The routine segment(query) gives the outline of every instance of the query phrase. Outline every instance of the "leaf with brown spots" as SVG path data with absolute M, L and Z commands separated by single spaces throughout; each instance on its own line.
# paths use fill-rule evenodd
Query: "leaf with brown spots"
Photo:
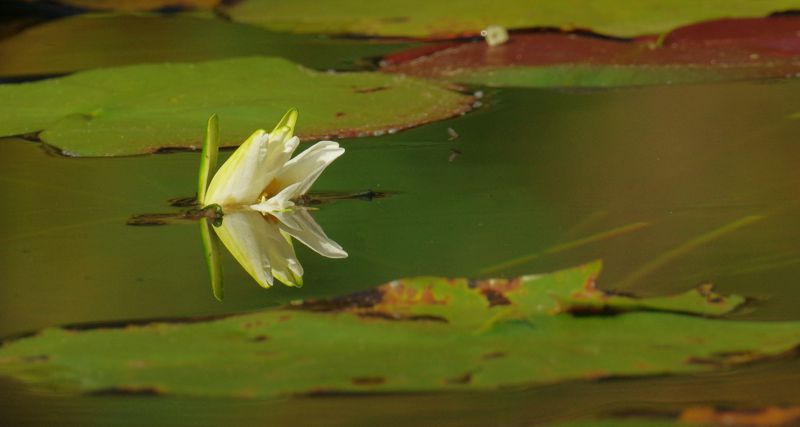
M 800 407 L 794 406 L 773 406 L 750 408 L 722 408 L 711 406 L 691 406 L 677 413 L 670 411 L 665 412 L 656 410 L 637 411 L 632 414 L 620 414 L 607 418 L 548 424 L 549 427 L 678 427 L 701 426 L 752 427 L 796 427 L 800 422 Z
M 800 407 L 771 407 L 749 410 L 734 409 L 728 410 L 711 407 L 701 406 L 684 409 L 679 418 L 680 422 L 690 424 L 733 426 L 764 427 L 796 426 L 800 421 Z
M 144 322 L 124 327 L 50 328 L 32 336 L 7 342 L 0 349 L 0 373 L 38 386 L 91 393 L 150 393 L 200 396 L 273 397 L 313 394 L 423 392 L 466 390 L 485 390 L 578 380 L 590 381 L 608 377 L 675 374 L 717 370 L 785 355 L 800 345 L 799 322 L 750 322 L 713 319 L 743 304 L 743 297 L 714 295 L 707 286 L 676 296 L 640 298 L 603 291 L 595 286 L 601 263 L 594 263 L 553 273 L 509 279 L 472 280 L 424 277 L 397 280 L 376 288 L 328 300 L 303 301 L 290 306 L 218 318 Z

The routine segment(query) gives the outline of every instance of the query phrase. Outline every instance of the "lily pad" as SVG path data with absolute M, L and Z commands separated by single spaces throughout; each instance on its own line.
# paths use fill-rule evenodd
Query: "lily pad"
M 547 424 L 547 427 L 669 427 L 684 426 L 684 424 L 679 424 L 673 420 L 665 419 L 662 415 L 662 419 L 650 419 L 639 417 L 611 418 L 605 419 L 585 420 L 551 424 Z
M 550 274 L 506 280 L 475 280 L 425 277 L 395 281 L 377 288 L 336 299 L 299 302 L 287 307 L 211 320 L 203 319 L 137 324 L 121 324 L 87 328 L 55 328 L 7 343 L 0 350 L 0 373 L 40 386 L 69 391 L 150 393 L 183 395 L 267 397 L 340 392 L 424 392 L 450 390 L 481 390 L 615 376 L 646 375 L 705 371 L 783 354 L 800 344 L 800 325 L 796 322 L 769 323 L 717 320 L 708 317 L 729 312 L 742 303 L 742 297 L 723 297 L 707 290 L 675 296 L 665 309 L 659 301 L 601 292 L 593 285 L 600 268 L 599 262 Z
M 281 57 L 315 69 L 352 69 L 369 67 L 373 64 L 362 59 L 382 56 L 398 49 L 412 47 L 409 43 L 395 43 L 276 33 L 248 25 L 234 23 L 195 14 L 137 15 L 84 14 L 64 18 L 30 27 L 11 37 L 0 40 L 0 77 L 17 77 L 62 74 L 87 69 L 146 63 L 201 61 L 255 55 Z
M 800 406 L 778 406 L 734 408 L 722 408 L 711 406 L 690 406 L 678 412 L 671 410 L 650 411 L 644 410 L 632 417 L 611 417 L 600 419 L 547 424 L 551 427 L 666 427 L 689 426 L 764 427 L 785 427 L 796 426 L 800 418 Z
M 221 0 L 24 0 L 32 4 L 42 3 L 46 5 L 51 5 L 54 3 L 65 7 L 86 10 L 129 12 L 138 12 L 181 9 L 211 9 L 219 4 Z
M 282 116 L 288 106 L 297 107 L 303 114 L 303 127 L 297 131 L 300 139 L 342 138 L 391 132 L 463 113 L 470 108 L 474 98 L 455 92 L 437 84 L 408 77 L 366 72 L 354 73 L 330 73 L 313 71 L 279 58 L 252 57 L 198 63 L 143 65 L 86 71 L 60 78 L 30 83 L 0 85 L 1 136 L 40 132 L 38 138 L 71 156 L 110 156 L 149 153 L 165 149 L 201 147 L 203 125 L 211 114 L 217 113 L 224 126 L 221 130 L 221 146 L 238 145 L 253 131 Z
M 279 31 L 307 33 L 352 34 L 445 38 L 463 35 L 475 35 L 489 25 L 500 25 L 510 29 L 537 27 L 556 28 L 564 30 L 585 29 L 608 35 L 623 37 L 663 33 L 677 27 L 700 21 L 728 17 L 751 17 L 800 8 L 798 0 L 709 0 L 701 2 L 688 2 L 684 0 L 642 0 L 634 2 L 622 0 L 597 0 L 593 1 L 571 0 L 496 0 L 489 4 L 480 0 L 461 0 L 457 5 L 447 2 L 433 2 L 425 0 L 389 0 L 377 2 L 368 2 L 357 0 L 340 0 L 328 4 L 313 0 L 299 0 L 288 2 L 276 2 L 268 0 L 249 0 L 222 6 L 223 10 L 235 21 L 248 23 Z
M 458 82 L 494 86 L 541 87 L 556 86 L 621 86 L 767 78 L 793 77 L 800 74 L 800 17 L 783 16 L 770 18 L 721 20 L 680 28 L 659 39 L 644 37 L 629 41 L 605 39 L 588 36 L 546 33 L 514 34 L 508 43 L 492 47 L 483 42 L 454 43 L 435 47 L 428 46 L 390 55 L 384 61 L 384 71 Z

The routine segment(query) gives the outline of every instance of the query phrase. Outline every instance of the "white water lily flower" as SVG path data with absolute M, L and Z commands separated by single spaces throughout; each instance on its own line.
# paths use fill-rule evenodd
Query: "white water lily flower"
M 298 111 L 291 109 L 271 133 L 258 129 L 237 149 L 215 174 L 201 202 L 204 206 L 219 205 L 223 213 L 221 225 L 214 228 L 220 239 L 236 259 L 262 287 L 273 286 L 273 277 L 290 286 L 301 286 L 303 270 L 295 254 L 292 242 L 292 236 L 321 255 L 331 258 L 345 258 L 348 254 L 335 242 L 328 238 L 304 207 L 296 206 L 294 200 L 306 193 L 327 166 L 345 152 L 338 143 L 331 141 L 320 141 L 295 157 L 291 158 L 300 141 L 293 133 Z

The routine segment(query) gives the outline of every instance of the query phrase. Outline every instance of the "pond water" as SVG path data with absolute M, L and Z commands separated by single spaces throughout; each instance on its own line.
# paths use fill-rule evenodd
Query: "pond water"
M 411 395 L 329 396 L 314 398 L 267 400 L 182 398 L 139 396 L 83 396 L 61 395 L 44 392 L 34 393 L 17 384 L 0 381 L 0 389 L 5 397 L 0 403 L 4 416 L 15 421 L 15 425 L 52 425 L 62 423 L 67 425 L 100 426 L 114 425 L 123 426 L 160 425 L 178 426 L 221 425 L 254 426 L 269 424 L 300 424 L 311 426 L 340 425 L 371 425 L 390 418 L 396 426 L 437 425 L 450 426 L 535 425 L 600 416 L 651 413 L 668 415 L 692 404 L 755 405 L 785 405 L 798 404 L 797 385 L 800 380 L 800 363 L 795 359 L 742 368 L 732 372 L 672 377 L 668 376 L 597 382 L 578 382 L 521 390 L 469 393 L 450 393 Z
M 598 91 L 470 88 L 483 93 L 482 106 L 464 116 L 390 135 L 340 141 L 347 151 L 317 182 L 314 192 L 385 191 L 385 199 L 335 201 L 314 213 L 316 221 L 351 254 L 346 260 L 326 260 L 300 245 L 295 245 L 306 272 L 304 288 L 260 289 L 227 253 L 223 256 L 226 285 L 226 300 L 218 302 L 212 298 L 197 226 L 191 223 L 144 227 L 125 225 L 130 215 L 178 211 L 168 200 L 193 195 L 200 153 L 188 152 L 117 158 L 65 158 L 37 143 L 13 137 L 0 140 L 0 179 L 6 208 L 0 214 L 4 229 L 0 241 L 0 337 L 12 337 L 53 325 L 110 322 L 128 319 L 195 317 L 256 310 L 298 299 L 342 295 L 402 277 L 425 275 L 487 277 L 546 272 L 602 258 L 601 287 L 650 296 L 678 292 L 712 281 L 722 293 L 743 293 L 754 301 L 730 316 L 740 319 L 798 320 L 800 261 L 800 202 L 800 121 L 788 118 L 799 109 L 800 81 L 773 81 L 639 88 Z M 7 380 L 0 381 L 0 412 L 13 419 L 79 425 L 191 425 L 206 424 L 253 425 L 299 419 L 310 413 L 342 418 L 304 420 L 304 426 L 324 421 L 370 423 L 390 415 L 400 424 L 477 425 L 500 421 L 532 423 L 649 409 L 668 411 L 689 402 L 798 404 L 799 362 L 795 359 L 702 375 L 560 385 L 492 393 L 312 398 L 272 401 L 61 395 L 32 390 Z M 448 128 L 459 135 L 452 140 Z

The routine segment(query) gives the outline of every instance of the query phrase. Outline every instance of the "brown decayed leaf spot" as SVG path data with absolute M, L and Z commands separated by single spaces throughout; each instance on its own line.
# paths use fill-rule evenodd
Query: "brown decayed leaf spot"
M 800 424 L 800 407 L 795 406 L 789 407 L 781 407 L 773 406 L 752 410 L 727 410 L 704 406 L 686 408 L 679 417 L 679 421 L 684 423 L 709 425 L 763 427 L 773 427 L 794 426 Z

